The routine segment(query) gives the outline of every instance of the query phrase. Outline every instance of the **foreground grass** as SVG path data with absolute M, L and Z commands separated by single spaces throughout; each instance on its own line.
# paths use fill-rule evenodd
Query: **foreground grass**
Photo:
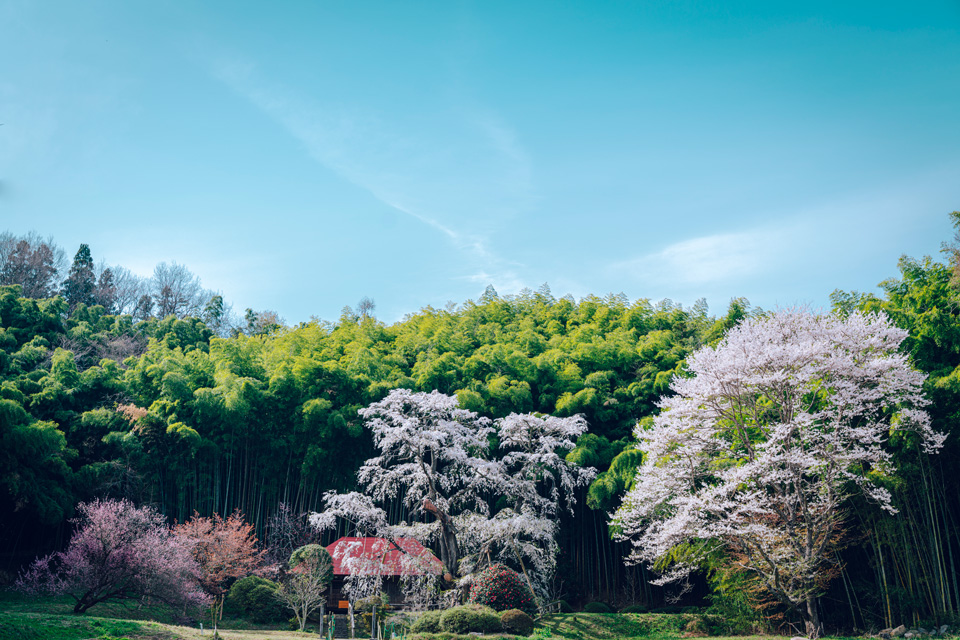
M 208 628 L 202 635 L 198 628 L 135 620 L 122 620 L 90 616 L 63 615 L 39 613 L 0 612 L 0 640 L 211 640 L 212 634 Z M 318 639 L 318 635 L 290 631 L 254 629 L 221 629 L 218 634 L 225 640 L 303 640 L 307 638 Z
M 114 602 L 95 605 L 90 611 L 90 616 L 108 619 L 115 619 L 147 621 L 171 624 L 186 624 L 181 612 L 176 611 L 165 605 L 148 605 L 140 606 L 132 602 Z M 73 615 L 74 601 L 68 597 L 31 597 L 16 592 L 0 590 L 0 611 L 7 613 L 23 613 L 57 615 L 79 618 L 88 617 Z
M 85 615 L 73 615 L 73 600 L 68 597 L 53 597 L 35 598 L 9 591 L 0 591 L 0 640 L 208 640 L 212 637 L 206 611 L 195 611 L 185 618 L 182 612 L 163 605 L 138 606 L 131 603 L 112 603 L 98 604 Z M 315 634 L 307 634 L 253 624 L 241 619 L 225 618 L 220 625 L 220 636 L 227 640 L 289 640 L 319 637 Z M 200 620 L 208 630 L 201 636 L 199 627 Z
M 128 638 L 132 640 L 178 640 L 182 637 L 159 623 L 83 616 L 68 616 L 37 613 L 19 613 L 1 612 L 0 617 L 0 640 L 78 640 L 116 638 Z
M 552 637 L 573 640 L 614 640 L 622 638 L 646 637 L 653 635 L 679 638 L 683 632 L 685 625 L 694 620 L 702 620 L 703 616 L 692 614 L 607 614 L 572 613 L 546 615 L 541 625 L 550 630 Z
M 74 615 L 70 598 L 29 598 L 9 593 L 0 593 L 0 640 L 208 640 L 212 637 L 209 628 L 201 635 L 196 619 L 184 621 L 182 613 L 163 606 L 125 606 L 121 604 L 98 605 L 92 610 L 95 615 Z M 705 618 L 695 614 L 603 614 L 573 613 L 547 615 L 539 625 L 555 640 L 625 640 L 635 638 L 650 640 L 678 640 L 684 637 L 684 627 L 692 620 Z M 273 629 L 239 620 L 225 620 L 219 629 L 223 640 L 302 640 L 320 637 L 315 634 Z M 711 636 L 710 640 L 783 640 L 777 636 L 719 636 Z M 447 640 L 454 640 L 459 637 L 443 634 Z M 476 636 L 458 636 L 464 639 L 476 640 Z M 717 631 L 714 624 L 707 625 Z

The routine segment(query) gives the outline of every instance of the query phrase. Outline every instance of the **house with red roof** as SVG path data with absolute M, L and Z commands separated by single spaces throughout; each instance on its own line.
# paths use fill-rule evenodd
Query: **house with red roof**
M 382 590 L 387 594 L 392 605 L 403 605 L 403 596 L 399 585 L 403 577 L 431 573 L 440 575 L 443 571 L 443 563 L 430 551 L 413 538 L 399 538 L 392 540 L 375 537 L 342 537 L 326 547 L 333 560 L 333 581 L 331 587 L 331 598 L 327 605 L 330 610 L 348 610 L 347 598 L 343 593 L 345 579 L 351 575 L 381 576 L 383 580 Z

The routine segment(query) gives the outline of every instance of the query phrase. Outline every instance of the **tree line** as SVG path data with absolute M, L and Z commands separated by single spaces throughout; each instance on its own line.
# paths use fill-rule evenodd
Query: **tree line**
M 702 301 L 690 307 L 617 295 L 555 298 L 547 287 L 503 297 L 490 287 L 479 298 L 440 310 L 427 307 L 389 326 L 373 317 L 372 303 L 345 310 L 336 322 L 313 321 L 289 328 L 276 321 L 245 332 L 225 333 L 199 306 L 181 314 L 137 316 L 131 308 L 66 297 L 89 294 L 96 270 L 81 250 L 68 271 L 51 242 L 32 238 L 17 254 L 2 248 L 0 305 L 0 529 L 8 577 L 40 552 L 61 546 L 75 504 L 99 497 L 127 498 L 138 504 L 152 504 L 170 521 L 242 510 L 262 536 L 283 502 L 296 512 L 322 511 L 325 492 L 356 489 L 356 470 L 377 451 L 357 412 L 398 388 L 456 396 L 461 408 L 494 419 L 527 412 L 563 417 L 582 415 L 589 426 L 566 460 L 601 472 L 581 494 L 574 514 L 559 517 L 560 588 L 570 599 L 662 605 L 663 589 L 651 585 L 647 569 L 624 567 L 625 545 L 611 540 L 606 517 L 633 484 L 640 457 L 632 433 L 635 424 L 651 422 L 674 376 L 687 374 L 686 359 L 701 346 L 715 344 L 743 320 L 763 314 L 743 299 L 733 299 L 725 313 L 714 317 Z M 901 514 L 885 519 L 858 497 L 844 528 L 851 543 L 837 550 L 838 579 L 825 588 L 818 613 L 830 624 L 867 627 L 955 614 L 960 608 L 957 571 L 960 480 L 946 471 L 959 460 L 956 441 L 960 355 L 958 253 L 949 245 L 945 260 L 902 258 L 899 276 L 883 282 L 880 295 L 837 291 L 830 297 L 835 315 L 880 311 L 909 333 L 900 348 L 927 377 L 923 384 L 934 429 L 949 435 L 939 456 L 919 454 L 909 440 L 891 437 L 888 446 L 898 472 L 886 484 Z M 738 607 L 736 578 L 705 566 L 715 606 Z M 17 273 L 49 273 L 49 269 L 9 265 L 57 265 L 45 288 L 10 279 Z M 383 507 L 396 520 L 407 517 L 402 497 Z
M 101 305 L 108 315 L 129 315 L 136 321 L 173 316 L 178 318 L 199 317 L 217 336 L 242 332 L 261 333 L 273 326 L 279 326 L 283 322 L 275 312 L 247 309 L 242 317 L 238 317 L 220 293 L 204 288 L 199 278 L 184 265 L 164 262 L 158 263 L 150 277 L 141 276 L 122 266 L 95 262 L 89 245 L 81 244 L 72 261 L 68 261 L 66 251 L 51 238 L 44 238 L 34 232 L 19 236 L 4 231 L 0 236 L 0 285 L 20 285 L 23 297 L 34 299 L 45 299 L 60 295 L 71 310 L 82 304 L 88 307 Z

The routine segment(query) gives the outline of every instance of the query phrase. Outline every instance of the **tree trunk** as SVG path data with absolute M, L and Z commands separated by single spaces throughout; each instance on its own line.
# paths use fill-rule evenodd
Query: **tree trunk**
M 823 632 L 822 623 L 820 619 L 817 604 L 817 598 L 813 596 L 808 596 L 806 600 L 806 615 L 804 620 L 806 633 L 809 638 L 814 639 L 820 638 Z
M 452 519 L 448 514 L 438 508 L 428 497 L 423 500 L 423 509 L 433 514 L 439 522 L 441 530 L 440 545 L 441 561 L 447 573 L 453 578 L 457 577 L 460 552 L 456 534 L 456 529 Z
M 454 578 L 458 575 L 459 555 L 460 553 L 455 530 L 452 523 L 445 518 L 441 518 L 441 531 L 440 542 L 441 560 L 447 572 Z

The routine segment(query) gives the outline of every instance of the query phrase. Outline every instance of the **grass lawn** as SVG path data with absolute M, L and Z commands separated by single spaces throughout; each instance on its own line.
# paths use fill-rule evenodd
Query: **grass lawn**
M 553 614 L 545 617 L 540 625 L 550 630 L 552 637 L 561 640 L 614 640 L 630 638 L 647 638 L 660 640 L 675 639 L 683 637 L 685 625 L 690 622 L 705 617 L 695 614 L 625 614 L 572 613 L 568 614 Z M 769 640 L 777 639 L 777 636 L 763 636 Z M 742 640 L 747 640 L 748 636 L 736 636 Z M 724 636 L 711 636 L 711 638 L 721 638 Z
M 93 638 L 125 638 L 141 640 L 175 640 L 182 637 L 154 622 L 123 620 L 86 616 L 68 616 L 52 614 L 8 612 L 0 612 L 0 640 L 85 640 Z
M 86 615 L 82 616 L 35 613 L 20 613 L 0 612 L 0 640 L 209 640 L 213 637 L 209 628 L 201 635 L 199 628 L 170 625 L 154 622 L 105 618 Z M 220 636 L 225 640 L 302 640 L 306 638 L 320 638 L 316 635 L 291 631 L 252 629 L 244 630 L 220 629 Z
M 72 610 L 73 602 L 68 598 L 30 598 L 14 593 L 0 591 L 0 640 L 211 640 L 209 625 L 203 618 L 206 629 L 202 636 L 196 621 L 184 621 L 179 612 L 164 606 L 143 606 L 112 604 L 97 605 L 86 615 L 73 615 Z M 677 640 L 683 637 L 684 626 L 693 619 L 702 617 L 695 614 L 606 614 L 573 613 L 547 615 L 540 626 L 548 630 L 554 640 L 619 640 L 637 638 L 652 640 Z M 225 619 L 219 628 L 223 640 L 302 640 L 306 638 L 320 638 L 314 633 L 303 633 L 252 624 L 240 619 Z M 783 640 L 776 636 L 744 636 L 734 637 L 712 636 L 710 640 Z M 476 636 L 460 636 L 474 640 Z
M 98 640 L 102 639 L 161 640 L 211 639 L 210 624 L 204 611 L 194 612 L 194 619 L 204 623 L 205 633 L 201 636 L 198 622 L 183 620 L 182 613 L 162 604 L 139 607 L 134 604 L 110 603 L 96 605 L 85 615 L 72 614 L 73 602 L 69 597 L 32 598 L 11 591 L 0 591 L 0 640 Z M 225 618 L 220 625 L 220 637 L 231 640 L 287 640 L 319 637 L 315 634 L 306 634 L 254 624 L 241 619 Z

